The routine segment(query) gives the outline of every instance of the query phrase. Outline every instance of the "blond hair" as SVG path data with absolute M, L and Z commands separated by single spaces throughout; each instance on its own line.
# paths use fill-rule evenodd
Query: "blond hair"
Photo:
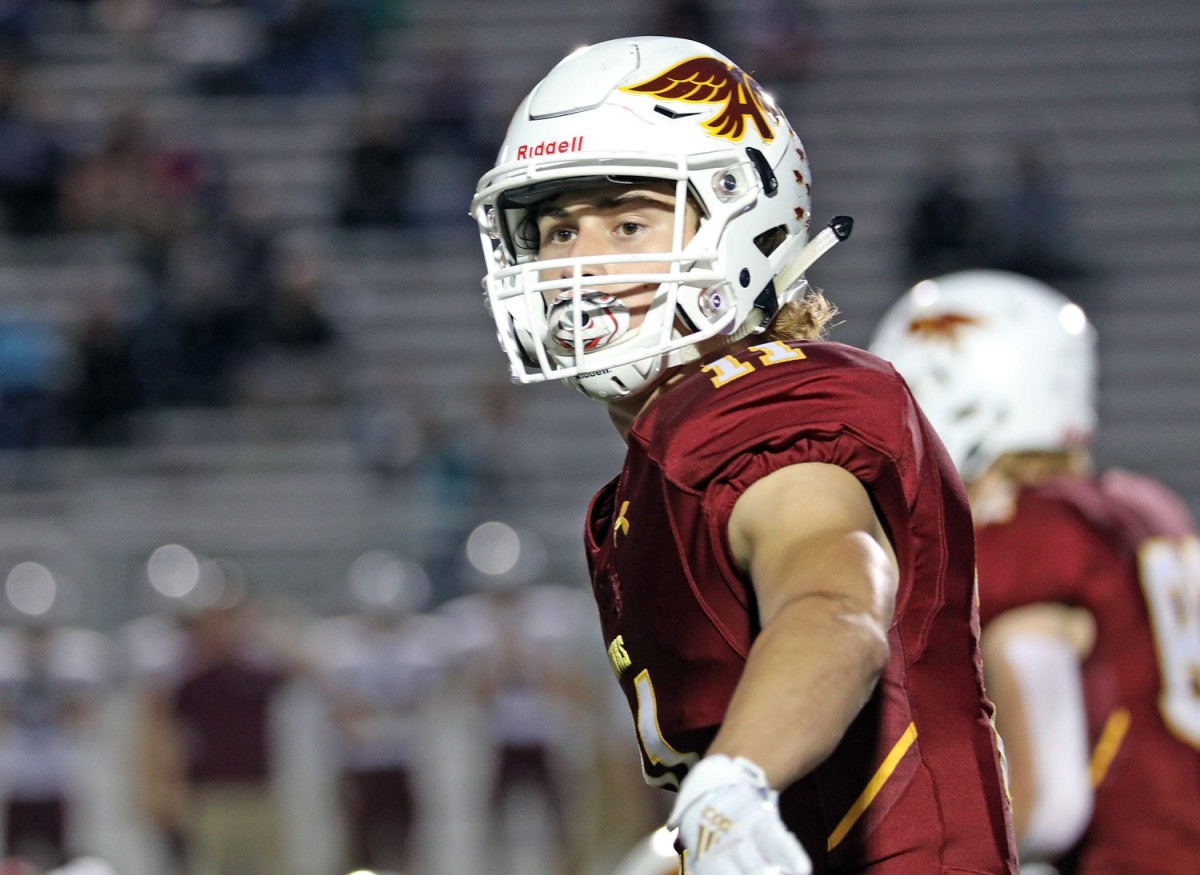
M 810 287 L 801 299 L 783 304 L 765 332 L 770 340 L 809 340 L 822 339 L 830 327 L 831 320 L 838 312 L 836 305 L 826 299 L 820 290 Z
M 997 472 L 1006 479 L 1022 486 L 1032 485 L 1059 476 L 1085 476 L 1091 468 L 1090 452 L 1082 447 L 1050 450 L 1026 451 L 1011 451 L 1003 454 L 993 463 Z

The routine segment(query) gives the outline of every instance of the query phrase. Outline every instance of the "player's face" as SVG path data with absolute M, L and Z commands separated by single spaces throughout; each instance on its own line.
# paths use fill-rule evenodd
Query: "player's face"
M 637 185 L 620 184 L 565 193 L 539 206 L 537 217 L 539 257 L 544 260 L 588 256 L 613 256 L 672 251 L 675 214 L 675 185 L 668 182 L 649 182 Z M 597 287 L 620 298 L 630 312 L 630 328 L 641 324 L 658 285 L 645 283 L 607 284 Z M 667 272 L 669 263 L 630 263 L 617 260 L 588 266 L 584 271 L 586 276 L 607 276 Z M 689 202 L 684 235 L 685 244 L 695 232 L 698 220 L 694 208 Z M 543 272 L 544 280 L 571 276 L 569 267 Z

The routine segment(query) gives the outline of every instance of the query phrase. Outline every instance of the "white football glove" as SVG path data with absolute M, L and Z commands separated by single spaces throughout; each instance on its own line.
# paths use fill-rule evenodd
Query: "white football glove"
M 762 769 L 745 758 L 711 754 L 691 769 L 681 785 L 676 802 L 668 818 L 668 826 L 679 829 L 679 843 L 687 850 L 686 869 L 689 875 L 812 875 L 811 861 L 796 837 L 783 825 L 778 808 L 778 794 L 769 787 Z

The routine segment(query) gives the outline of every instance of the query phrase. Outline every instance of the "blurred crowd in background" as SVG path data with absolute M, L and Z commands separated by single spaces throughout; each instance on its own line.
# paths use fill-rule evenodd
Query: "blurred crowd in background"
M 248 598 L 235 565 L 199 559 L 183 545 L 165 545 L 148 558 L 145 575 L 161 598 L 162 609 L 135 617 L 110 634 L 75 626 L 28 625 L 0 631 L 0 767 L 4 779 L 6 874 L 46 872 L 84 858 L 130 875 L 483 871 L 519 873 L 606 872 L 666 814 L 641 779 L 587 593 L 577 587 L 520 584 L 509 575 L 491 573 L 495 550 L 485 531 L 476 545 L 480 584 L 472 594 L 429 605 L 429 580 L 420 567 L 382 550 L 362 555 L 348 574 L 347 610 L 320 617 L 287 600 Z M 25 598 L 36 598 L 36 581 L 30 580 Z
M 428 83 L 415 107 L 363 94 L 364 76 L 381 41 L 405 25 L 405 3 L 383 0 L 12 0 L 0 10 L 0 227 L 10 239 L 108 232 L 131 237 L 138 286 L 134 308 L 116 278 L 97 277 L 80 299 L 85 312 L 75 331 L 7 309 L 0 320 L 0 450 L 62 445 L 107 445 L 130 441 L 129 413 L 162 407 L 231 405 L 254 391 L 253 364 L 275 353 L 315 356 L 337 347 L 338 329 L 321 302 L 329 266 L 301 234 L 271 213 L 262 192 L 229 176 L 228 157 L 188 126 L 162 130 L 137 103 L 104 107 L 92 124 L 64 123 L 53 89 L 28 83 L 39 62 L 38 27 L 72 27 L 103 31 L 139 52 L 175 60 L 180 91 L 200 100 L 240 95 L 340 94 L 359 104 L 343 156 L 343 181 L 329 214 L 340 229 L 387 229 L 397 232 L 470 234 L 464 206 L 470 183 L 489 165 L 505 121 L 487 114 L 480 98 L 487 87 L 472 75 L 472 60 L 451 40 L 429 47 L 424 61 Z M 1089 270 L 1074 250 L 1070 212 L 1046 143 L 1016 142 L 1012 145 L 1019 181 L 997 198 L 981 198 L 956 159 L 953 143 L 931 143 L 923 189 L 914 192 L 907 237 L 909 278 L 967 266 L 992 266 L 1024 272 L 1052 283 L 1081 279 Z M 820 16 L 804 2 L 772 3 L 733 36 L 704 1 L 664 0 L 646 15 L 647 31 L 693 37 L 739 57 L 767 83 L 800 88 L 821 70 Z M 337 394 L 337 378 L 328 375 L 309 390 Z M 447 164 L 456 178 L 444 186 Z
M 131 604 L 118 629 L 39 621 L 45 571 L 34 563 L 5 570 L 8 625 L 0 629 L 0 792 L 6 802 L 0 875 L 37 875 L 91 856 L 121 875 L 330 875 L 347 872 L 601 874 L 663 816 L 665 802 L 641 784 L 631 727 L 608 670 L 589 594 L 573 581 L 552 584 L 495 557 L 496 544 L 520 534 L 483 522 L 511 498 L 505 447 L 522 438 L 510 430 L 508 387 L 478 386 L 479 419 L 472 431 L 445 433 L 435 418 L 423 424 L 419 452 L 379 453 L 370 427 L 358 434 L 363 465 L 387 481 L 397 465 L 422 464 L 430 510 L 446 522 L 421 565 L 388 551 L 365 552 L 347 572 L 341 607 L 321 613 L 299 601 L 261 598 L 234 562 L 215 562 L 181 544 L 162 545 L 137 572 L 159 601 Z M 54 447 L 103 449 L 138 444 L 138 414 L 158 409 L 237 407 L 288 392 L 317 404 L 354 406 L 344 381 L 343 335 L 328 305 L 329 265 L 304 226 L 283 221 L 260 190 L 231 174 L 228 157 L 193 126 L 160 127 L 137 101 L 98 108 L 86 122 L 65 118 L 55 90 L 40 77 L 50 34 L 102 35 L 130 56 L 170 60 L 180 98 L 206 103 L 245 97 L 341 96 L 352 109 L 327 223 L 341 235 L 394 233 L 396 241 L 476 234 L 466 213 L 470 187 L 491 161 L 506 122 L 490 110 L 470 56 L 450 33 L 422 47 L 427 87 L 404 103 L 367 87 L 373 63 L 410 23 L 410 0 L 0 0 L 0 241 L 8 253 L 40 241 L 115 234 L 129 243 L 135 290 L 124 276 L 93 276 L 77 296 L 82 312 L 64 323 L 32 317 L 0 296 L 0 452 L 21 454 Z M 1014 181 L 993 196 L 967 176 L 954 141 L 931 136 L 923 172 L 910 192 L 896 292 L 915 279 L 966 267 L 999 267 L 1044 279 L 1084 302 L 1102 278 L 1080 249 L 1052 140 L 1013 136 Z M 704 0 L 660 0 L 646 8 L 643 30 L 695 38 L 731 55 L 770 85 L 799 90 L 823 75 L 822 13 L 815 3 L 775 0 L 754 5 L 735 31 Z M 43 483 L 37 465 L 17 463 L 7 489 L 36 491 Z

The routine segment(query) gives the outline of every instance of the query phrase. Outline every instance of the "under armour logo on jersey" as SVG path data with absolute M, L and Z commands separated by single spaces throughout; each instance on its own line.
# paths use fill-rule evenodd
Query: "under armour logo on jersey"
M 607 651 L 611 666 L 618 680 L 622 673 L 632 666 L 632 661 L 624 644 L 623 635 L 619 635 L 609 643 Z
M 622 503 L 617 517 L 614 521 L 613 527 L 614 529 L 613 535 L 614 547 L 616 543 L 618 534 L 628 535 L 630 528 L 630 523 L 628 519 L 625 515 L 630 502 L 627 500 Z
M 777 112 L 767 103 L 757 82 L 742 70 L 714 57 L 696 57 L 684 61 L 642 83 L 623 87 L 621 91 L 653 95 L 665 100 L 707 104 L 724 104 L 721 112 L 702 124 L 709 134 L 736 142 L 742 139 L 747 129 L 747 119 L 753 123 L 764 143 L 775 139 L 775 132 L 767 117 L 768 113 L 778 118 Z

